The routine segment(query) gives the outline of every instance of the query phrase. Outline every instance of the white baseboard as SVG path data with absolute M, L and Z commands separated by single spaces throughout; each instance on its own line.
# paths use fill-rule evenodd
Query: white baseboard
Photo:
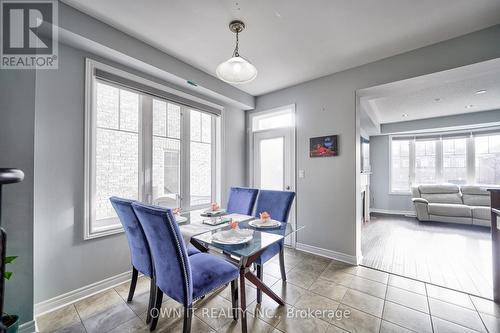
M 39 303 L 35 304 L 34 313 L 35 311 L 35 317 L 55 310 L 76 302 L 82 299 L 93 295 L 116 286 L 131 279 L 131 271 L 128 271 L 92 284 L 88 285 Z
M 354 265 L 357 265 L 358 262 L 356 256 L 353 256 L 342 253 L 309 245 L 301 243 L 296 243 L 296 249 L 305 252 L 313 254 L 343 262 Z
M 36 329 L 35 320 L 32 320 L 32 321 L 24 323 L 23 324 L 19 326 L 19 328 L 18 332 L 21 333 L 35 333 L 36 331 Z
M 392 215 L 397 215 L 412 216 L 416 216 L 415 211 L 394 210 L 381 209 L 375 208 L 370 208 L 370 212 L 373 213 L 378 213 Z

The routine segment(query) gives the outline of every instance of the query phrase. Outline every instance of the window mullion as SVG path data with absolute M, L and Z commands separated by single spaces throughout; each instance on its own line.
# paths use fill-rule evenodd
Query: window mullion
M 415 165 L 416 161 L 415 154 L 415 141 L 414 139 L 409 141 L 409 164 L 410 168 L 409 172 L 409 176 L 410 190 L 411 188 L 411 187 L 415 186 Z
M 139 135 L 140 145 L 141 149 L 139 153 L 139 159 L 142 163 L 140 170 L 140 185 L 142 182 L 142 196 L 140 193 L 140 196 L 144 202 L 151 204 L 153 202 L 152 191 L 152 181 L 153 159 L 153 134 L 152 136 L 153 123 L 152 110 L 153 106 L 152 97 L 148 95 L 141 95 L 140 99 L 141 103 L 140 108 L 140 121 L 139 128 L 140 130 Z
M 468 184 L 475 184 L 476 159 L 475 158 L 475 145 L 474 136 L 471 134 L 467 139 L 466 156 L 467 176 L 467 180 Z
M 211 139 L 210 143 L 211 147 L 211 201 L 216 203 L 216 169 L 217 165 L 216 163 L 217 155 L 215 141 L 216 143 L 216 122 L 214 117 L 210 115 L 211 123 Z
M 181 129 L 181 207 L 186 210 L 190 209 L 191 205 L 190 198 L 190 135 L 190 113 L 188 108 L 184 106 L 181 106 L 181 116 L 182 122 Z
M 443 143 L 442 138 L 440 138 L 435 142 L 436 146 L 435 150 L 436 154 L 436 163 L 435 167 L 436 177 L 436 182 L 439 183 L 443 183 L 444 172 L 443 169 Z

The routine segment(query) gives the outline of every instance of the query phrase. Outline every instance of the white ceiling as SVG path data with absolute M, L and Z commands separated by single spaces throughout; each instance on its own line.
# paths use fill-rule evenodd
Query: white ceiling
M 352 0 L 240 0 L 236 1 L 219 0 L 151 0 L 147 1 L 127 0 L 62 0 L 67 3 L 214 76 L 216 66 L 231 56 L 234 45 L 234 37 L 226 25 L 233 19 L 243 19 L 248 28 L 240 35 L 240 53 L 257 66 L 259 72 L 257 80 L 237 87 L 253 95 L 258 95 L 435 43 L 500 23 L 500 0 L 380 0 L 374 1 Z
M 361 92 L 363 110 L 369 114 L 375 122 L 380 124 L 453 115 L 490 110 L 500 109 L 500 58 L 484 62 L 432 74 L 366 89 Z M 484 93 L 476 93 L 485 89 Z

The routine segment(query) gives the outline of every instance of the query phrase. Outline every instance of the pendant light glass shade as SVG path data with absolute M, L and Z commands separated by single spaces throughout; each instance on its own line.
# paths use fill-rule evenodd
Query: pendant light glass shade
M 250 82 L 255 79 L 257 75 L 257 71 L 256 67 L 245 59 L 239 56 L 236 56 L 229 59 L 222 63 L 217 67 L 216 72 L 217 76 L 222 80 L 228 83 L 235 84 L 242 84 Z
M 216 70 L 216 74 L 221 80 L 231 84 L 242 84 L 250 82 L 256 78 L 257 74 L 257 70 L 255 66 L 239 55 L 239 35 L 245 28 L 245 24 L 239 20 L 230 21 L 229 27 L 230 31 L 236 34 L 236 44 L 232 57 L 219 65 Z

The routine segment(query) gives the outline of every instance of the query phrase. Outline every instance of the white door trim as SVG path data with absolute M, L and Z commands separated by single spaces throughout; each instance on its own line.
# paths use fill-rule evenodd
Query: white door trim
M 297 214 L 297 192 L 296 183 L 297 185 L 296 174 L 297 165 L 296 158 L 296 104 L 290 104 L 288 105 L 282 106 L 263 111 L 251 112 L 248 117 L 247 130 L 248 154 L 248 177 L 250 187 L 255 187 L 254 180 L 254 133 L 265 132 L 271 132 L 275 130 L 273 129 L 262 131 L 253 132 L 252 128 L 253 124 L 253 118 L 261 115 L 281 112 L 285 110 L 289 110 L 292 112 L 294 119 L 294 127 L 288 127 L 290 138 L 290 159 L 293 161 L 290 168 L 290 190 L 296 193 L 295 199 L 291 209 L 289 220 L 296 228 L 297 224 L 296 218 Z M 290 236 L 291 246 L 295 248 L 297 240 L 295 232 Z M 283 127 L 278 129 L 284 129 Z

